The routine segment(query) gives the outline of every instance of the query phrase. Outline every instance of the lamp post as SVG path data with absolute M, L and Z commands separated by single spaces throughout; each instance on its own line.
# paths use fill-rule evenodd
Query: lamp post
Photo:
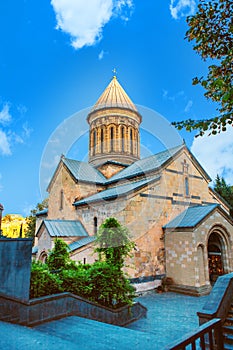
M 2 213 L 4 209 L 3 205 L 0 203 L 0 239 L 2 236 L 2 231 L 1 227 L 2 221 Z

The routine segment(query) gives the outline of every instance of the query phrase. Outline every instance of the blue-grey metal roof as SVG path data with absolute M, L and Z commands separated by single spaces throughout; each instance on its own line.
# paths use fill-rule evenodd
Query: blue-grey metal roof
M 161 176 L 157 176 L 150 179 L 147 179 L 135 182 L 130 182 L 126 184 L 122 185 L 119 185 L 108 189 L 97 193 L 86 198 L 75 202 L 73 205 L 76 206 L 84 205 L 89 203 L 96 202 L 102 200 L 108 200 L 115 199 L 119 197 L 123 196 L 131 192 L 135 191 L 153 181 L 158 180 Z
M 68 220 L 44 220 L 43 222 L 45 225 L 51 237 L 84 237 L 89 235 L 80 221 Z
M 88 236 L 90 237 L 86 237 L 74 242 L 70 244 L 69 245 L 69 246 L 71 252 L 84 246 L 95 241 L 96 237 L 94 236 Z
M 184 211 L 168 223 L 167 224 L 162 227 L 166 229 L 169 228 L 189 228 L 194 227 L 200 222 L 217 207 L 219 207 L 219 204 L 213 204 L 209 205 L 199 205 L 190 207 Z
M 32 249 L 32 254 L 36 254 L 38 251 L 38 246 L 33 246 Z
M 133 163 L 129 166 L 118 173 L 109 179 L 106 183 L 110 183 L 115 181 L 119 181 L 120 179 L 129 178 L 147 173 L 153 170 L 155 170 L 159 168 L 166 162 L 170 159 L 179 151 L 185 146 L 183 144 L 170 149 L 169 149 L 148 157 L 139 160 Z
M 96 169 L 91 165 L 88 163 L 83 162 L 66 158 L 62 158 L 63 163 L 64 163 L 69 170 L 71 172 L 75 179 L 87 182 L 99 183 L 101 184 L 105 183 L 106 179 L 103 174 Z
M 48 211 L 47 207 L 46 209 L 44 209 L 40 211 L 35 214 L 37 217 L 40 216 L 47 215 Z
M 133 163 L 113 176 L 109 179 L 106 179 L 104 175 L 93 166 L 91 164 L 79 161 L 66 158 L 62 158 L 63 162 L 72 174 L 74 178 L 78 180 L 106 185 L 123 179 L 130 178 L 147 173 L 151 171 L 159 168 L 166 162 L 170 159 L 178 152 L 182 149 L 184 145 L 183 144 L 170 149 L 169 149 L 148 157 L 139 160 Z M 117 164 L 123 164 L 115 162 Z

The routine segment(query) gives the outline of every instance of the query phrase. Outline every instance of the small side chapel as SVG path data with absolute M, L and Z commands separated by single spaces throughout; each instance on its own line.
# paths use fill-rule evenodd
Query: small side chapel
M 103 221 L 109 217 L 114 217 L 122 224 L 128 227 L 137 246 L 127 264 L 126 270 L 138 291 L 153 289 L 159 285 L 163 276 L 171 277 L 173 282 L 171 289 L 195 295 L 201 295 L 209 293 L 211 286 L 219 275 L 225 274 L 233 271 L 233 223 L 229 207 L 223 199 L 209 187 L 210 178 L 206 172 L 184 143 L 145 158 L 140 159 L 140 133 L 139 129 L 142 118 L 136 107 L 118 81 L 115 75 L 88 115 L 87 120 L 89 127 L 89 159 L 88 163 L 62 156 L 48 187 L 49 199 L 47 209 L 37 214 L 37 248 L 36 258 L 44 262 L 49 252 L 53 247 L 55 238 L 60 237 L 69 244 L 71 259 L 85 263 L 92 263 L 96 258 L 93 250 L 96 232 Z

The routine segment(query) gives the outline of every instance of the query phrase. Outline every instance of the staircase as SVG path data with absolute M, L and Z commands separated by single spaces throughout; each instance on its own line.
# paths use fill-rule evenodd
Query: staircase
M 162 349 L 163 347 L 156 338 L 156 337 L 150 334 L 136 331 L 117 326 L 112 325 L 91 320 L 75 316 L 71 316 L 62 319 L 42 324 L 33 328 L 36 331 L 48 336 L 57 337 L 58 344 L 61 341 L 66 341 L 71 343 L 77 347 L 76 349 L 83 350 L 116 350 L 120 349 L 129 350 L 141 350 Z
M 227 317 L 223 326 L 224 346 L 224 349 L 227 350 L 233 350 L 233 303 L 232 303 L 229 311 Z

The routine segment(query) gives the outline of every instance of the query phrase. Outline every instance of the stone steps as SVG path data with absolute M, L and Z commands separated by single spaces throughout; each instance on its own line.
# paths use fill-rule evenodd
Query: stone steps
M 228 313 L 228 315 L 223 326 L 224 347 L 224 350 L 233 350 L 233 304 L 231 304 L 231 307 Z
M 150 334 L 136 331 L 91 320 L 74 316 L 73 316 L 62 319 L 46 323 L 35 327 L 36 330 L 42 332 L 47 335 L 55 336 L 59 338 L 76 344 L 79 346 L 79 350 L 90 349 L 89 338 L 95 349 L 101 350 L 104 349 L 109 349 L 140 350 L 142 349 L 147 350 L 151 350 L 151 344 L 159 342 Z M 160 349 L 159 344 L 155 344 L 159 346 L 155 349 Z

